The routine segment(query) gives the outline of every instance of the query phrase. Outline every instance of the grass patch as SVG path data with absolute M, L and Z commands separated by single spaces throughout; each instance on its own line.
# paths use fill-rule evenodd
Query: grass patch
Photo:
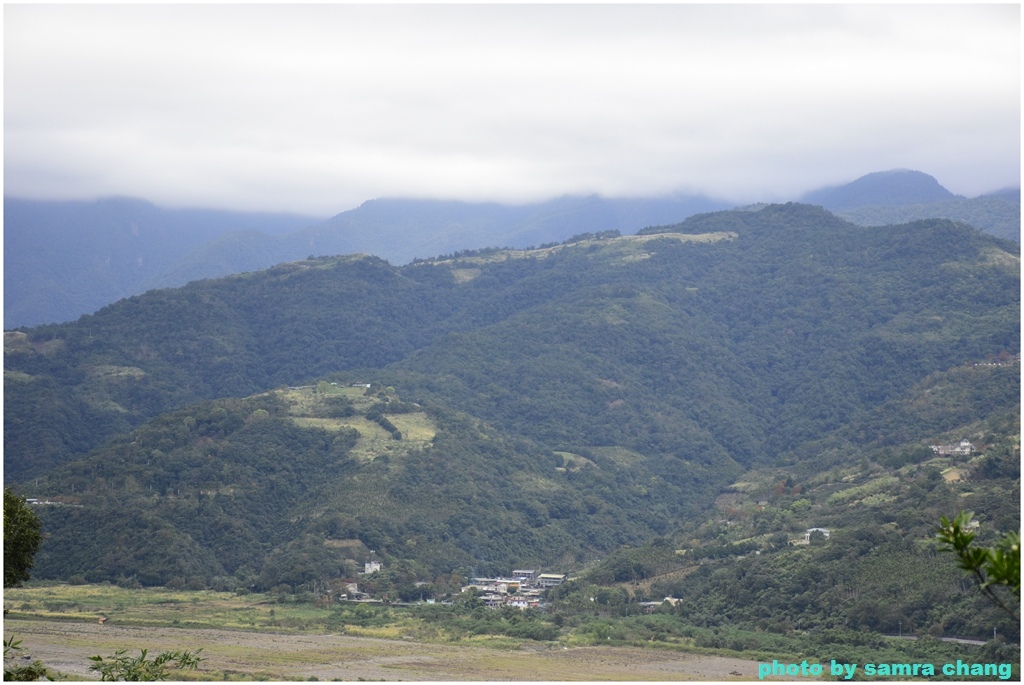
M 862 485 L 853 487 L 834 493 L 828 497 L 827 504 L 837 504 L 859 499 L 878 493 L 878 492 L 898 483 L 899 479 L 894 476 L 886 476 L 869 481 Z
M 98 365 L 96 366 L 88 367 L 87 371 L 91 377 L 104 379 L 117 378 L 126 378 L 135 379 L 140 378 L 146 375 L 142 369 L 134 367 L 107 365 Z
M 472 264 L 485 264 L 515 259 L 544 258 L 566 249 L 577 248 L 589 248 L 596 245 L 627 253 L 623 260 L 633 261 L 651 256 L 635 252 L 634 248 L 659 240 L 675 240 L 682 242 L 708 243 L 737 239 L 737 234 L 733 232 L 717 232 L 705 234 L 687 234 L 670 232 L 666 233 L 587 240 L 541 248 L 521 250 L 498 250 L 480 255 L 441 260 L 436 260 L 434 264 L 458 264 L 460 268 L 453 267 L 452 271 L 458 282 L 462 282 L 457 271 L 466 272 L 462 277 L 467 281 L 475 277 L 472 272 L 478 270 L 465 265 Z
M 359 431 L 361 435 L 373 431 L 371 427 L 376 425 L 361 417 L 351 417 L 342 419 L 307 417 L 291 417 L 292 422 L 302 428 L 318 428 L 331 432 L 335 432 L 347 428 L 354 428 Z M 378 425 L 377 430 L 381 430 Z
M 34 377 L 27 373 L 16 371 L 10 371 L 4 370 L 4 382 L 30 382 L 34 380 Z
M 128 589 L 110 585 L 57 585 L 44 587 L 8 588 L 4 594 L 4 604 L 10 618 L 47 619 L 98 622 L 99 616 L 107 616 L 109 625 L 187 626 L 232 629 L 248 629 L 271 626 L 273 621 L 325 625 L 330 611 L 304 604 L 278 603 L 275 596 L 262 594 L 238 595 L 228 592 L 169 590 L 162 588 Z
M 482 270 L 475 268 L 452 268 L 451 272 L 457 283 L 465 283 L 473 280 L 479 276 Z
M 589 447 L 589 451 L 599 456 L 607 458 L 622 466 L 627 466 L 644 461 L 646 458 L 642 455 L 636 452 L 623 447 L 613 446 L 615 447 Z
M 402 434 L 402 442 L 425 443 L 433 439 L 437 432 L 436 426 L 424 412 L 391 415 L 387 417 Z

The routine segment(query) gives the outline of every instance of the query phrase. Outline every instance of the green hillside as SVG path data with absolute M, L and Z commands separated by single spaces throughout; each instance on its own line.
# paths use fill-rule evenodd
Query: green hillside
M 960 367 L 933 374 L 905 393 L 822 441 L 805 446 L 781 467 L 753 469 L 725 489 L 703 519 L 688 522 L 658 544 L 618 552 L 588 574 L 587 580 L 608 586 L 617 582 L 637 594 L 657 598 L 672 596 L 681 600 L 670 612 L 688 625 L 748 630 L 748 648 L 757 648 L 757 631 L 796 635 L 808 630 L 819 635 L 831 633 L 835 644 L 866 645 L 864 632 L 987 637 L 995 630 L 1006 639 L 1019 640 L 1019 624 L 982 598 L 951 555 L 940 552 L 935 540 L 936 520 L 954 510 L 975 511 L 980 541 L 991 545 L 1001 532 L 1020 527 L 1020 365 L 1009 363 Z M 974 449 L 966 454 L 935 454 L 930 445 L 956 445 L 968 438 Z M 582 584 L 562 590 L 564 603 L 572 604 L 576 592 L 594 594 Z M 807 540 L 810 529 L 828 530 L 827 539 L 823 534 Z
M 817 207 L 793 204 L 701 215 L 631 237 L 600 231 L 528 250 L 481 249 L 395 267 L 373 257 L 318 258 L 130 298 L 73 323 L 5 332 L 5 473 L 22 493 L 65 503 L 42 508 L 49 536 L 38 559 L 39 576 L 222 587 L 293 586 L 350 575 L 371 551 L 408 569 L 407 579 L 434 581 L 449 574 L 496 573 L 525 565 L 581 570 L 625 545 L 638 547 L 661 535 L 672 553 L 691 540 L 711 558 L 734 541 L 774 550 L 772 537 L 819 525 L 842 527 L 852 507 L 861 527 L 896 525 L 893 534 L 912 550 L 936 519 L 964 502 L 998 527 L 1011 527 L 1020 513 L 997 503 L 1020 482 L 1008 464 L 1019 422 L 1019 367 L 973 365 L 991 359 L 1011 364 L 1020 351 L 1019 247 L 943 219 L 880 227 L 857 227 Z M 963 498 L 921 466 L 923 441 L 980 435 L 987 449 L 978 467 L 992 483 Z M 759 501 L 782 481 L 784 493 L 742 524 L 717 528 L 716 500 L 729 492 Z M 866 559 L 891 541 L 883 536 L 863 548 Z
M 661 483 L 656 493 L 642 487 L 659 480 L 647 466 L 625 468 L 612 461 L 589 468 L 561 468 L 566 459 L 528 441 L 508 437 L 465 415 L 405 402 L 379 384 L 367 390 L 322 381 L 315 386 L 284 389 L 246 399 L 206 402 L 164 415 L 81 459 L 32 480 L 31 491 L 49 504 L 39 506 L 49 538 L 37 561 L 38 576 L 175 585 L 272 588 L 354 575 L 373 550 L 379 558 L 409 560 L 423 580 L 457 571 L 499 573 L 516 563 L 580 565 L 593 555 L 667 528 L 667 522 L 695 512 L 702 499 L 694 488 Z

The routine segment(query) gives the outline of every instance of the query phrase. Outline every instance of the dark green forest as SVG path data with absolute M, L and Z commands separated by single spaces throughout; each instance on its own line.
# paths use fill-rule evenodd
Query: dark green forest
M 633 616 L 645 599 L 682 598 L 667 614 L 703 640 L 725 629 L 790 636 L 827 631 L 885 633 L 904 628 L 927 634 L 1017 638 L 1020 629 L 992 612 L 933 541 L 939 516 L 974 510 L 984 539 L 1019 527 L 1020 247 L 946 219 L 862 228 L 811 205 L 788 204 L 702 215 L 627 237 L 601 231 L 528 250 L 470 250 L 396 267 L 370 256 L 322 257 L 128 298 L 72 323 L 5 331 L 5 474 L 18 493 L 53 503 L 37 507 L 47 534 L 33 574 L 40 579 L 296 592 L 355 575 L 369 557 L 384 560 L 395 596 L 449 592 L 459 578 L 537 567 L 580 575 L 550 598 L 566 615 Z M 954 444 L 965 437 L 977 448 L 967 457 L 935 455 L 928 445 Z M 833 531 L 829 539 L 790 545 L 816 526 Z

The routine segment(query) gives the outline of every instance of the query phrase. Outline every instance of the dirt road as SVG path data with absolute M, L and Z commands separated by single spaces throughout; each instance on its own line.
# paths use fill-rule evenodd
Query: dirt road
M 91 678 L 88 656 L 108 655 L 118 648 L 156 652 L 173 649 L 203 649 L 202 671 L 219 678 L 290 680 L 310 679 L 441 681 L 526 680 L 548 681 L 581 680 L 591 681 L 616 680 L 757 680 L 757 662 L 712 656 L 690 655 L 672 651 L 626 647 L 553 647 L 540 643 L 512 650 L 454 644 L 433 644 L 329 634 L 320 635 L 181 628 L 147 628 L 87 623 L 26 620 L 6 620 L 3 632 L 22 640 L 26 653 L 73 678 Z

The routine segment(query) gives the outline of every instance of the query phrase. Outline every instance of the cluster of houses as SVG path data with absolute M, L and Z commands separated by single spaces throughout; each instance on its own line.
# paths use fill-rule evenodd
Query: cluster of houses
M 485 605 L 489 607 L 509 606 L 523 609 L 542 607 L 541 595 L 546 589 L 560 585 L 568 579 L 567 574 L 547 573 L 532 570 L 514 570 L 509 578 L 491 578 L 475 577 L 470 584 L 462 587 L 460 591 L 478 590 Z M 360 590 L 357 583 L 346 581 L 344 594 L 339 594 L 339 598 L 352 601 L 379 602 Z M 359 575 L 369 575 L 382 570 L 382 563 L 378 561 L 369 561 L 364 563 L 364 571 Z M 426 604 L 434 604 L 435 600 L 427 599 Z
M 560 585 L 568 579 L 566 574 L 546 573 L 531 569 L 513 570 L 511 578 L 472 578 L 472 583 L 463 587 L 462 592 L 476 589 L 482 593 L 481 598 L 486 606 L 493 607 L 509 606 L 523 609 L 541 607 L 541 595 L 546 589 Z
M 952 445 L 930 445 L 931 450 L 937 455 L 942 456 L 970 456 L 976 450 L 971 442 L 965 438 L 961 440 L 958 444 Z

